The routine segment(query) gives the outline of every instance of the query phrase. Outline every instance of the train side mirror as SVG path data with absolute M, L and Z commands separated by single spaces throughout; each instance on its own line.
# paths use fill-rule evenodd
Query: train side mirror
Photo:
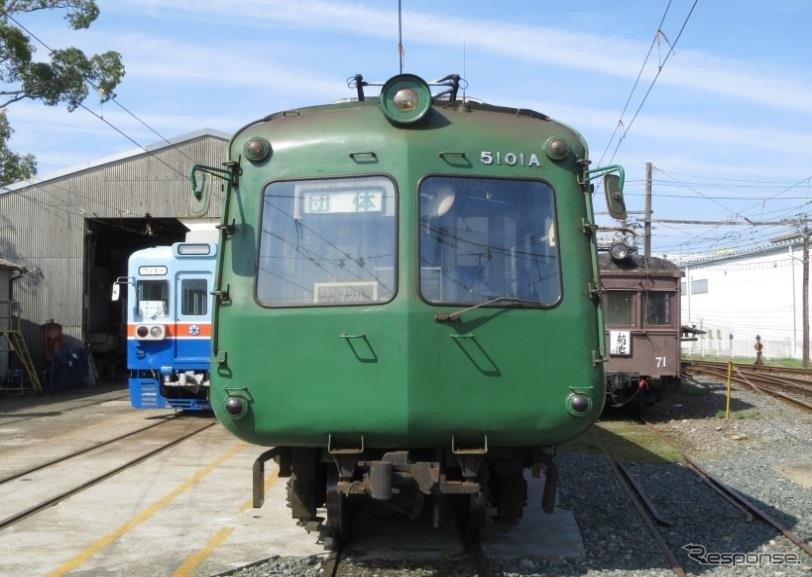
M 197 170 L 197 167 L 193 167 L 190 173 L 189 178 L 192 188 L 192 195 L 190 201 L 190 216 L 197 218 L 203 216 L 208 213 L 210 204 L 212 179 L 208 174 Z
M 605 174 L 603 182 L 606 198 L 607 209 L 611 217 L 618 220 L 624 220 L 628 217 L 623 196 L 620 177 L 616 174 Z
M 129 284 L 131 281 L 130 277 L 122 276 L 116 279 L 113 284 L 112 290 L 112 294 L 111 298 L 112 302 L 119 302 L 121 293 L 120 284 Z

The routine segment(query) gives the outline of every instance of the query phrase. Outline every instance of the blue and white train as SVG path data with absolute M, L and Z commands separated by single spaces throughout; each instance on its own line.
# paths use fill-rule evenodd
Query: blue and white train
M 217 245 L 211 242 L 181 242 L 168 246 L 158 246 L 137 251 L 129 257 L 127 284 L 127 360 L 131 404 L 136 408 L 170 408 L 190 410 L 211 410 L 208 399 L 211 346 L 211 292 L 213 285 Z

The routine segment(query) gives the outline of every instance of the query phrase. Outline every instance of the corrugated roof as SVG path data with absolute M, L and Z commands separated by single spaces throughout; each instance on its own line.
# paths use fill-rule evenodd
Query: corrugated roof
M 735 260 L 753 257 L 768 256 L 786 251 L 790 246 L 800 248 L 803 244 L 802 239 L 794 239 L 786 241 L 776 242 L 769 245 L 763 245 L 752 248 L 737 251 L 731 250 L 712 255 L 692 258 L 683 258 L 677 264 L 682 268 L 689 266 L 697 266 L 712 265 L 727 261 Z
M 228 141 L 232 135 L 210 128 L 205 128 L 170 139 L 146 146 L 145 150 L 141 148 L 136 149 L 70 167 L 60 171 L 41 176 L 37 175 L 32 178 L 0 187 L 0 194 L 11 192 L 35 185 L 40 185 L 48 181 L 67 176 L 79 172 L 131 158 L 135 158 L 142 155 L 152 154 L 163 149 L 173 147 L 179 144 L 207 136 L 218 138 Z M 31 181 L 36 179 L 36 183 Z

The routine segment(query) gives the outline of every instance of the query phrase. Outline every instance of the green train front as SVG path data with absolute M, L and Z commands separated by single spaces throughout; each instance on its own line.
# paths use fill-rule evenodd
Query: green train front
M 522 468 L 538 462 L 554 468 L 547 449 L 582 434 L 600 414 L 604 401 L 600 318 L 587 149 L 579 133 L 538 113 L 432 97 L 429 87 L 417 77 L 403 74 L 386 82 L 378 98 L 321 106 L 281 112 L 245 127 L 233 137 L 225 170 L 195 167 L 197 181 L 218 172 L 226 181 L 215 309 L 211 401 L 219 420 L 240 439 L 273 447 L 283 475 L 294 474 L 291 490 L 294 517 L 313 518 L 320 503 L 361 493 L 388 500 L 411 489 L 431 498 L 449 492 L 501 504 L 500 513 L 515 519 L 521 511 L 495 480 L 507 479 L 508 490 L 523 492 Z

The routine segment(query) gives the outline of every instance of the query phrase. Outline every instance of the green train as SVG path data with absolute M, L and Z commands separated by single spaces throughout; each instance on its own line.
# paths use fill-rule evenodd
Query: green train
M 327 526 L 339 541 L 348 535 L 350 506 L 362 497 L 375 499 L 414 518 L 422 515 L 438 526 L 454 516 L 462 517 L 467 538 L 477 540 L 488 505 L 507 523 L 519 519 L 526 501 L 525 468 L 545 473 L 544 511 L 553 511 L 556 488 L 555 446 L 581 435 L 601 413 L 605 398 L 603 329 L 592 204 L 593 179 L 603 176 L 611 213 L 623 216 L 621 167 L 589 170 L 587 145 L 576 131 L 535 111 L 482 104 L 459 98 L 460 77 L 450 76 L 430 84 L 415 75 L 401 74 L 383 83 L 378 97 L 368 97 L 369 86 L 359 74 L 354 80 L 357 98 L 340 103 L 282 111 L 247 125 L 231 138 L 228 161 L 221 167 L 194 166 L 191 176 L 193 214 L 206 212 L 214 180 L 225 181 L 215 286 L 210 401 L 220 422 L 242 440 L 271 447 L 255 464 L 255 505 L 261 505 L 263 462 L 276 459 L 281 477 L 288 477 L 288 495 L 293 517 L 305 524 L 317 522 L 318 508 L 326 506 Z

